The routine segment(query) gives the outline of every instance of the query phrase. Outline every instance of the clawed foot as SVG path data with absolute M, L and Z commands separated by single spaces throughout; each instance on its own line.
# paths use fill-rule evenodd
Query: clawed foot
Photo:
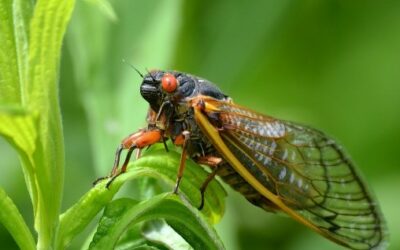
M 103 176 L 105 177 L 100 177 L 95 180 L 92 184 L 94 187 L 96 185 L 101 181 L 105 179 L 107 179 L 111 176 Z
M 122 172 L 121 172 L 117 174 L 112 176 L 110 180 L 107 182 L 106 187 L 108 190 L 110 186 L 116 178 L 122 174 Z
M 111 176 L 109 176 L 101 177 L 97 179 L 93 182 L 93 186 L 97 185 L 100 181 L 107 179 L 109 179 L 106 185 L 106 188 L 109 189 L 110 185 L 113 183 L 116 178 L 122 174 L 122 172 L 119 173 Z

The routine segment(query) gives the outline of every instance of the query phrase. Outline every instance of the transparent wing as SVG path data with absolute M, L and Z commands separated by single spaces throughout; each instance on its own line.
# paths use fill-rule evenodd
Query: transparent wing
M 319 229 L 323 235 L 353 249 L 376 249 L 385 248 L 386 242 L 386 227 L 378 205 L 368 190 L 365 183 L 357 172 L 354 165 L 336 142 L 318 130 L 265 116 L 236 105 L 211 99 L 205 102 L 205 109 L 203 110 L 212 124 L 217 127 L 222 140 L 239 161 L 249 170 L 254 178 L 294 211 Z

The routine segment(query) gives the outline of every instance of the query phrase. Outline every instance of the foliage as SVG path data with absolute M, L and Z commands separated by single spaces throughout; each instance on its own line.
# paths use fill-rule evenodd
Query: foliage
M 400 248 L 400 240 L 393 236 L 400 233 L 400 217 L 397 212 L 398 166 L 397 152 L 400 135 L 399 61 L 400 45 L 400 2 L 395 0 L 375 1 L 251 1 L 133 1 L 129 0 L 45 1 L 2 0 L 0 5 L 0 132 L 5 140 L 0 140 L 1 167 L 0 216 L 0 240 L 5 248 L 32 249 L 39 246 L 61 248 L 68 244 L 70 249 L 88 248 L 95 231 L 96 214 L 109 205 L 107 214 L 120 200 L 110 203 L 114 196 L 131 198 L 127 206 L 155 201 L 171 189 L 176 171 L 166 166 L 167 176 L 156 174 L 165 167 L 151 155 L 159 149 L 161 160 L 177 161 L 176 154 L 167 155 L 161 148 L 155 148 L 138 161 L 131 164 L 129 173 L 118 178 L 110 191 L 104 189 L 104 183 L 91 189 L 90 182 L 110 171 L 116 146 L 123 137 L 143 126 L 147 107 L 138 90 L 140 79 L 122 60 L 130 62 L 142 71 L 147 68 L 176 69 L 202 76 L 214 82 L 237 103 L 270 115 L 311 125 L 324 131 L 338 139 L 358 164 L 381 204 L 391 232 L 391 249 Z M 267 214 L 249 204 L 241 197 L 228 189 L 229 194 L 227 213 L 215 229 L 227 249 L 247 249 L 250 243 L 253 249 L 334 249 L 338 247 L 287 218 Z M 187 241 L 178 235 L 179 228 L 159 219 L 136 224 L 122 234 L 117 245 L 121 249 L 138 246 L 154 249 L 164 249 L 170 246 L 187 247 Z M 209 206 L 201 216 L 214 222 L 222 216 L 223 192 L 215 197 L 209 192 Z M 182 191 L 183 201 L 179 208 L 187 209 L 186 199 L 196 208 L 199 192 Z M 190 162 L 182 184 L 187 187 L 191 170 L 204 174 L 203 170 Z M 16 151 L 21 162 L 23 174 L 19 172 Z M 74 10 L 67 31 L 66 27 L 74 5 Z M 212 229 L 207 237 L 214 238 Z M 147 163 L 152 158 L 155 164 Z
M 44 249 L 49 248 L 54 244 L 62 194 L 64 171 L 64 145 L 58 99 L 58 79 L 62 40 L 74 5 L 74 1 L 39 1 L 32 7 L 28 1 L 2 1 L 1 8 L 2 19 L 1 44 L 1 97 L 2 111 L 0 117 L 0 132 L 17 151 L 20 157 L 27 186 L 32 201 L 35 228 L 38 234 L 37 246 Z M 18 220 L 21 224 L 21 232 L 25 232 L 26 242 L 31 243 L 27 248 L 32 248 L 32 236 L 27 233 L 26 227 L 22 220 Z M 13 208 L 14 217 L 3 216 L 7 221 L 20 216 L 16 207 L 9 204 L 8 208 Z M 12 231 L 15 239 L 20 237 L 19 233 Z M 8 212 L 4 208 L 0 212 Z M 12 203 L 9 199 L 7 203 Z

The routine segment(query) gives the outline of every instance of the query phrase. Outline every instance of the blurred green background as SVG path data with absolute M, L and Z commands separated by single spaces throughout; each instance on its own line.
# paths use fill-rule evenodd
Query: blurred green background
M 289 1 L 200 1 L 114 0 L 109 3 L 101 0 L 78 1 L 64 44 L 60 83 L 60 91 L 66 146 L 66 175 L 63 208 L 69 207 L 90 188 L 93 180 L 108 173 L 112 165 L 115 148 L 123 137 L 144 125 L 147 105 L 139 93 L 140 78 L 122 59 L 132 63 L 144 73 L 146 68 L 173 69 L 201 76 L 214 82 L 237 103 L 279 118 L 296 121 L 321 129 L 342 143 L 360 168 L 377 196 L 388 223 L 391 236 L 389 249 L 400 249 L 400 203 L 399 199 L 400 177 L 398 154 L 400 138 L 400 1 L 333 1 Z M 343 249 L 288 218 L 267 213 L 253 206 L 227 187 L 228 193 L 226 215 L 217 227 L 227 249 Z M 8 168 L 0 176 L 0 183 L 16 203 L 27 220 L 32 224 L 31 207 L 16 153 L 1 138 L 2 166 Z M 0 226 L 0 240 L 3 249 L 17 248 L 4 228 Z M 78 249 L 89 230 L 86 230 L 69 248 Z

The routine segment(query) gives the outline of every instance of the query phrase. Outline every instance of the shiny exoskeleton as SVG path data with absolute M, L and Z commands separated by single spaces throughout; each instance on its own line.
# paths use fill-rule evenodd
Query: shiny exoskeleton
M 217 175 L 246 197 L 252 203 L 268 211 L 281 211 L 325 237 L 339 244 L 352 249 L 383 249 L 387 244 L 387 229 L 377 201 L 369 191 L 366 183 L 360 176 L 357 169 L 340 145 L 320 131 L 291 122 L 281 120 L 258 113 L 233 103 L 231 99 L 210 82 L 198 77 L 175 71 L 150 71 L 143 79 L 140 89 L 141 95 L 150 105 L 147 118 L 148 126 L 125 138 L 117 149 L 114 166 L 107 187 L 120 174 L 125 172 L 133 150 L 142 148 L 171 139 L 174 144 L 183 148 L 174 192 L 178 191 L 180 181 L 182 177 L 187 156 L 199 163 L 210 166 L 212 171 L 200 188 L 202 197 L 200 208 L 204 205 L 204 193 L 209 182 Z M 123 149 L 128 150 L 127 156 L 119 172 L 118 170 L 120 155 Z

